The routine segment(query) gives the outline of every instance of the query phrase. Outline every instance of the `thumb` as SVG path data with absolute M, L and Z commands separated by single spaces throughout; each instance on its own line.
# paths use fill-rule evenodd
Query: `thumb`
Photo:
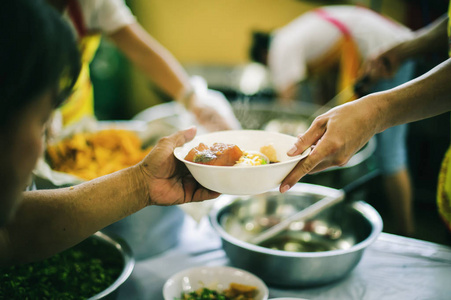
M 197 130 L 195 126 L 193 126 L 183 130 L 179 131 L 171 136 L 175 142 L 175 147 L 179 147 L 186 143 L 190 141 L 195 137 Z

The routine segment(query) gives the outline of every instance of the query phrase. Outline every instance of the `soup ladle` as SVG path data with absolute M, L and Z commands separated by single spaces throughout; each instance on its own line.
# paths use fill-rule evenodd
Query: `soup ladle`
M 340 193 L 336 196 L 329 196 L 325 197 L 302 210 L 283 220 L 277 224 L 262 232 L 257 235 L 250 238 L 247 242 L 258 245 L 274 237 L 289 227 L 291 223 L 296 222 L 304 221 L 308 219 L 311 219 L 326 209 L 344 200 L 346 196 L 357 190 L 375 178 L 380 174 L 380 170 L 376 169 L 366 174 L 339 190 Z

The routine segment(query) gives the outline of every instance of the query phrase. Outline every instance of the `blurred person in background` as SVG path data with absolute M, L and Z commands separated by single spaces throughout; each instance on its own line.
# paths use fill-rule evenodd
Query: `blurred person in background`
M 428 118 L 451 111 L 451 59 L 449 58 L 428 72 L 404 84 L 389 90 L 371 94 L 359 99 L 334 108 L 328 112 L 316 118 L 309 129 L 299 137 L 293 148 L 289 151 L 289 155 L 296 155 L 312 145 L 316 145 L 309 157 L 299 163 L 295 169 L 285 178 L 280 187 L 280 192 L 285 192 L 306 174 L 317 172 L 331 166 L 346 164 L 350 157 L 366 144 L 372 136 L 391 127 Z M 404 60 L 448 47 L 448 51 L 451 57 L 450 37 L 451 31 L 450 19 L 451 5 L 447 16 L 442 17 L 430 25 L 415 32 L 411 38 L 394 45 L 390 48 L 377 54 L 369 60 L 364 69 L 363 76 L 370 78 L 369 83 L 374 82 L 381 78 L 391 78 Z M 451 233 L 451 146 L 445 154 L 438 177 L 437 198 L 438 213 Z
M 164 92 L 181 104 L 189 111 L 194 114 L 198 122 L 210 131 L 233 129 L 237 129 L 241 126 L 231 113 L 221 110 L 226 104 L 223 99 L 207 96 L 204 100 L 191 85 L 189 77 L 183 68 L 173 55 L 143 29 L 123 0 L 46 0 L 60 12 L 70 25 L 76 36 L 81 53 L 82 69 L 73 96 L 60 108 L 63 125 L 75 123 L 85 116 L 94 116 L 94 110 L 93 87 L 90 78 L 89 65 L 97 50 L 102 36 L 108 37 L 118 49 L 154 83 Z M 218 105 L 219 100 L 223 106 Z
M 251 59 L 267 66 L 276 92 L 283 103 L 288 103 L 298 98 L 302 101 L 310 101 L 303 98 L 299 90 L 303 81 L 313 78 L 326 82 L 332 78 L 333 86 L 324 87 L 320 85 L 320 89 L 332 92 L 323 99 L 312 99 L 322 105 L 335 105 L 356 99 L 354 90 L 362 63 L 373 54 L 412 37 L 412 32 L 406 27 L 363 7 L 344 6 L 327 6 L 305 13 L 285 26 L 271 32 L 254 32 L 250 52 Z M 389 129 L 376 135 L 377 147 L 375 151 L 377 167 L 382 173 L 384 189 L 393 219 L 397 227 L 397 233 L 411 237 L 414 232 L 414 219 L 412 205 L 413 198 L 410 175 L 407 167 L 408 159 L 406 147 L 407 125 L 401 125 Z M 402 64 L 392 78 L 381 80 L 368 92 L 382 91 L 394 87 L 412 79 L 415 67 L 411 60 Z M 336 103 L 327 103 L 330 98 Z
M 0 198 L 0 266 L 4 266 L 40 260 L 71 247 L 106 226 L 150 205 L 172 205 L 214 198 L 219 195 L 202 187 L 191 177 L 185 166 L 177 161 L 173 155 L 173 149 L 192 139 L 196 132 L 195 128 L 184 130 L 162 139 L 142 162 L 132 167 L 73 187 L 49 190 L 25 191 L 30 181 L 31 173 L 43 149 L 44 129 L 54 109 L 66 99 L 73 89 L 81 68 L 79 54 L 74 36 L 59 14 L 42 0 L 17 0 L 4 2 L 0 11 L 0 97 L 0 186 L 2 192 Z

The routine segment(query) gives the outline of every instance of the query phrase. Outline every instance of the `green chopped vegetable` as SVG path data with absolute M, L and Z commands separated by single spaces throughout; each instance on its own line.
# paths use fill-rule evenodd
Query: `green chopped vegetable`
M 6 268 L 0 269 L 0 299 L 20 299 L 30 300 L 37 299 L 41 300 L 60 299 L 85 299 L 93 296 L 104 290 L 112 284 L 119 276 L 123 267 L 123 260 L 120 254 L 116 251 L 111 251 L 110 247 L 106 248 L 100 241 L 93 239 L 88 239 L 78 245 L 43 261 L 35 263 L 14 266 Z
M 180 298 L 175 298 L 175 300 L 202 300 L 206 299 L 211 300 L 231 300 L 231 298 L 227 297 L 222 293 L 217 292 L 219 291 L 209 289 L 207 288 L 201 288 L 203 289 L 197 291 L 186 293 L 182 293 Z
M 221 291 L 216 290 L 207 288 L 204 287 L 192 292 L 182 292 L 180 298 L 174 298 L 174 300 L 254 300 L 257 293 L 256 287 L 252 286 L 239 284 L 235 283 L 231 283 L 228 289 Z

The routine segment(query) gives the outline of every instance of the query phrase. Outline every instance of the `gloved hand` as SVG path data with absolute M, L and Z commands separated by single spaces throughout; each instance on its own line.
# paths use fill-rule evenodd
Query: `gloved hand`
M 241 129 L 241 125 L 235 116 L 231 106 L 229 102 L 221 92 L 209 89 L 204 79 L 200 77 L 193 77 L 191 80 L 193 86 L 194 92 L 191 98 L 188 102 L 187 109 L 194 114 L 198 122 L 208 130 L 212 132 L 214 131 L 225 130 Z

